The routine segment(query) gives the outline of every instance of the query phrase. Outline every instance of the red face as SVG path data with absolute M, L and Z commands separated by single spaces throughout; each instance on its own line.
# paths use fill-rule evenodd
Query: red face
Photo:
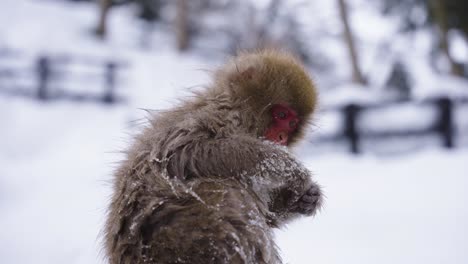
M 276 104 L 271 108 L 272 122 L 269 127 L 266 131 L 264 135 L 267 139 L 276 143 L 283 145 L 287 145 L 290 137 L 292 133 L 296 131 L 300 120 L 299 119 L 296 112 L 291 108 L 287 106 L 280 104 Z

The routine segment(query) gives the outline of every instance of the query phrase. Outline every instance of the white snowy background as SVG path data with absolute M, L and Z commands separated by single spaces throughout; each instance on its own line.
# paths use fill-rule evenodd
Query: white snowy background
M 149 52 L 138 47 L 138 31 L 130 9 L 118 8 L 112 13 L 110 41 L 101 43 L 88 34 L 96 20 L 97 7 L 87 3 L 73 4 L 60 1 L 0 0 L 0 47 L 13 47 L 21 51 L 24 58 L 42 53 L 73 53 L 125 59 L 130 63 L 121 91 L 127 98 L 127 103 L 109 106 L 92 103 L 73 103 L 65 101 L 42 103 L 31 99 L 0 95 L 0 264 L 23 264 L 104 263 L 101 250 L 100 233 L 109 196 L 111 175 L 122 156 L 119 151 L 125 148 L 145 113 L 142 108 L 155 109 L 168 108 L 180 97 L 186 95 L 186 88 L 205 84 L 209 78 L 204 69 L 211 69 L 223 61 L 218 57 L 210 58 L 194 53 L 181 54 L 174 50 L 172 36 L 156 31 L 153 39 L 158 44 Z M 306 143 L 297 152 L 299 157 L 314 173 L 316 179 L 323 187 L 327 197 L 324 209 L 314 218 L 300 219 L 277 233 L 277 241 L 286 263 L 364 263 L 459 264 L 468 263 L 468 150 L 463 148 L 447 151 L 436 146 L 409 153 L 387 156 L 366 153 L 354 157 L 345 152 L 327 153 L 309 151 L 315 145 Z M 466 82 L 435 75 L 418 57 L 424 55 L 424 32 L 414 40 L 399 40 L 396 48 L 403 52 L 409 50 L 407 58 L 418 77 L 415 92 L 416 98 L 439 92 L 442 83 L 452 93 L 467 93 Z M 362 0 L 353 0 L 355 22 L 357 36 L 371 53 L 375 39 L 387 37 L 394 33 L 391 21 L 386 21 Z M 337 88 L 331 92 L 323 92 L 322 105 L 340 103 L 351 99 L 373 101 L 372 93 L 341 91 Z M 314 130 L 320 132 L 336 125 L 336 121 L 318 112 Z M 332 42 L 329 50 L 336 60 L 347 60 L 346 55 Z M 321 23 L 320 17 L 336 7 L 323 0 L 323 12 L 317 12 L 316 22 Z M 363 67 L 369 71 L 376 67 L 364 54 Z M 460 58 L 468 58 L 467 48 L 461 45 L 457 51 Z M 320 87 L 323 83 L 320 76 L 314 76 Z M 467 122 L 467 116 L 458 114 L 458 119 Z M 347 72 L 346 67 L 336 72 Z

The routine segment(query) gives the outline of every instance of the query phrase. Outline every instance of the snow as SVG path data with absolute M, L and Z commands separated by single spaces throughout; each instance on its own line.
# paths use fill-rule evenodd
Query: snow
M 449 42 L 451 43 L 450 47 L 450 51 L 457 60 L 459 62 L 464 62 L 468 61 L 468 48 L 463 39 L 464 38 L 462 34 L 460 34 L 460 32 L 453 30 L 449 32 Z
M 465 246 L 468 241 L 467 233 L 468 209 L 466 205 L 468 181 L 466 177 L 468 152 L 464 151 L 447 152 L 432 150 L 404 157 L 378 158 L 369 155 L 354 159 L 347 154 L 304 158 L 306 166 L 315 173 L 315 178 L 324 188 L 327 197 L 324 210 L 313 219 L 304 218 L 278 233 L 278 242 L 283 253 L 283 257 L 291 263 L 309 263 L 311 258 L 320 263 L 464 263 L 468 258 Z M 60 103 L 49 105 L 28 103 L 26 108 L 23 101 L 1 98 L 2 122 L 5 127 L 15 127 L 14 131 L 2 129 L 0 179 L 1 192 L 0 207 L 3 216 L 0 220 L 0 254 L 3 263 L 101 263 L 99 234 L 109 193 L 109 186 L 107 182 L 120 155 L 116 151 L 126 144 L 126 107 L 72 106 Z M 4 110 L 20 113 L 17 120 Z
M 323 185 L 327 198 L 323 211 L 314 219 L 303 219 L 293 224 L 285 230 L 278 233 L 279 245 L 283 250 L 285 259 L 293 263 L 466 263 L 468 256 L 466 249 L 468 238 L 467 234 L 468 208 L 465 203 L 468 180 L 466 177 L 468 152 L 447 152 L 429 151 L 409 157 L 386 159 L 382 160 L 371 156 L 352 158 L 341 156 L 318 158 L 308 158 L 306 163 L 316 175 L 316 180 Z
M 401 128 L 407 128 L 423 130 L 426 129 L 431 128 L 437 120 L 437 110 L 432 104 L 422 105 L 405 103 L 405 104 L 401 103 L 398 108 L 385 107 L 376 109 L 368 112 L 364 112 L 361 116 L 359 123 L 361 129 L 366 132 L 375 131 L 384 132 L 382 131 L 388 132 L 401 130 Z
M 0 204 L 2 215 L 0 235 L 0 254 L 3 263 L 68 263 L 70 259 L 78 263 L 98 263 L 96 257 L 89 257 L 98 249 L 97 235 L 99 231 L 107 198 L 106 179 L 103 175 L 109 175 L 115 155 L 106 152 L 114 151 L 125 123 L 125 111 L 121 109 L 108 109 L 104 107 L 90 106 L 83 107 L 66 104 L 47 105 L 33 104 L 24 107 L 24 101 L 1 98 L 2 124 L 6 129 L 2 129 L 0 149 L 0 182 L 2 197 Z
M 129 63 L 123 91 L 129 98 L 125 104 L 106 106 L 89 103 L 73 103 L 62 101 L 43 103 L 24 98 L 0 96 L 0 259 L 2 264 L 57 264 L 104 263 L 101 251 L 100 233 L 109 196 L 111 175 L 122 156 L 119 151 L 125 148 L 146 114 L 141 109 L 159 109 L 171 107 L 176 99 L 188 95 L 186 90 L 208 82 L 209 76 L 205 71 L 213 68 L 222 58 L 206 59 L 196 54 L 180 54 L 173 50 L 172 37 L 155 30 L 154 41 L 158 43 L 149 52 L 140 48 L 137 40 L 142 33 L 134 27 L 131 9 L 116 8 L 111 17 L 112 29 L 109 41 L 101 42 L 88 36 L 95 21 L 96 8 L 86 3 L 64 3 L 60 1 L 3 0 L 0 12 L 0 47 L 14 47 L 21 51 L 17 67 L 32 67 L 22 62 L 41 53 L 62 55 L 69 53 L 121 59 Z M 371 154 L 353 157 L 345 153 L 323 155 L 306 151 L 315 145 L 302 145 L 301 159 L 323 187 L 327 197 L 324 209 L 314 218 L 304 218 L 276 233 L 285 263 L 468 263 L 468 219 L 467 192 L 468 150 L 445 151 L 435 147 L 408 155 L 378 156 Z M 417 70 L 417 77 L 415 99 L 438 95 L 442 84 L 453 98 L 466 94 L 466 81 L 433 74 L 422 58 L 427 50 L 427 35 L 423 33 L 414 37 L 413 53 L 406 56 L 411 68 Z M 371 43 L 377 37 L 390 34 L 394 28 L 371 12 L 370 6 L 362 10 L 364 15 L 354 14 L 358 35 L 367 45 L 363 60 L 367 72 L 373 69 Z M 323 93 L 322 107 L 354 102 L 374 103 L 379 91 L 344 84 L 329 93 Z M 319 112 L 313 130 L 314 134 L 338 130 L 341 122 L 340 117 L 333 113 Z M 412 118 L 399 120 L 399 124 L 416 121 L 423 127 L 431 115 L 407 109 L 403 114 Z M 329 52 L 339 61 L 348 57 L 330 37 L 317 45 L 330 45 Z M 455 112 L 457 123 L 467 128 L 466 107 Z M 466 46 L 457 41 L 454 48 L 460 58 L 466 57 Z M 322 18 L 332 14 L 333 5 L 327 2 L 328 9 L 313 13 Z M 324 20 L 315 25 L 333 27 L 337 21 Z M 398 52 L 408 43 L 397 39 L 394 49 Z M 365 5 L 363 0 L 356 0 L 355 13 Z M 336 69 L 339 76 L 344 76 L 348 69 L 341 66 Z M 365 28 L 369 16 L 375 28 Z M 378 120 L 382 113 L 364 118 Z M 316 76 L 319 85 L 327 78 Z M 380 122 L 371 120 L 375 128 L 379 129 Z M 468 142 L 468 138 L 462 134 L 461 140 Z

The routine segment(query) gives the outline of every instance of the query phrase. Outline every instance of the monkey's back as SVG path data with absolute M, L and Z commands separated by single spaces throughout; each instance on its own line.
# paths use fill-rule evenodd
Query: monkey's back
M 258 204 L 258 198 L 252 193 L 244 189 L 237 180 L 206 179 L 193 181 L 183 186 L 176 184 L 172 186 L 162 184 L 163 188 L 167 187 L 175 189 L 152 190 L 146 186 L 135 187 L 126 186 L 122 189 L 119 196 L 114 201 L 107 226 L 107 248 L 111 263 L 270 263 L 279 263 L 280 260 L 269 229 L 265 221 L 267 209 Z

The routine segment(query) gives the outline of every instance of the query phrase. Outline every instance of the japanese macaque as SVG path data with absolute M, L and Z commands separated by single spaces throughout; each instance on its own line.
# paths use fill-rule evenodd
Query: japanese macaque
M 269 50 L 241 54 L 213 73 L 213 82 L 202 91 L 173 109 L 153 114 L 148 125 L 137 138 L 127 154 L 126 159 L 115 174 L 113 194 L 105 228 L 105 252 L 111 264 L 170 263 L 193 263 L 197 264 L 218 263 L 282 263 L 273 238 L 273 229 L 301 215 L 312 216 L 320 207 L 322 201 L 320 188 L 311 178 L 311 173 L 288 152 L 288 147 L 298 141 L 316 106 L 316 90 L 311 80 L 299 62 L 289 54 Z

